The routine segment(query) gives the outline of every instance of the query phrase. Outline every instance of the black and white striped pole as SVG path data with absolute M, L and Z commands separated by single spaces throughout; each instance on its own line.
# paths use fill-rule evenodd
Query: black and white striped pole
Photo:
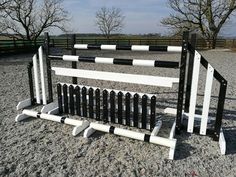
M 81 131 L 85 130 L 89 125 L 89 122 L 87 120 L 81 121 L 83 120 L 76 120 L 68 118 L 63 116 L 59 116 L 47 114 L 31 110 L 28 110 L 26 109 L 22 111 L 22 114 L 17 115 L 17 116 L 15 120 L 17 122 L 19 122 L 29 117 L 39 118 L 53 121 L 58 122 L 64 124 L 72 125 L 75 126 L 75 127 L 72 132 L 73 137 L 74 136 L 78 135 Z

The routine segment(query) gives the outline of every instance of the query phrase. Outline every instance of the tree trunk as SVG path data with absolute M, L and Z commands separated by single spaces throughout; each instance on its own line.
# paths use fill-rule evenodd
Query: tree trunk
M 211 45 L 212 49 L 214 49 L 216 48 L 216 42 L 218 34 L 219 33 L 214 33 L 212 37 L 212 47 Z

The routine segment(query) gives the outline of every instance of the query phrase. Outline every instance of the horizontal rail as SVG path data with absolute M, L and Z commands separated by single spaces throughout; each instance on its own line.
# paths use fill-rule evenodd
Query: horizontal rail
M 121 82 L 137 84 L 147 85 L 165 87 L 172 87 L 173 83 L 177 83 L 179 82 L 179 78 L 166 77 L 152 76 L 144 75 L 132 74 L 116 73 L 112 72 L 96 71 L 87 70 L 75 69 L 64 68 L 56 67 L 52 67 L 52 70 L 54 70 L 56 75 L 84 78 L 91 79 L 105 80 L 117 82 Z
M 95 130 L 109 133 L 113 134 L 130 138 L 142 141 L 149 142 L 151 143 L 160 145 L 172 148 L 175 148 L 176 144 L 176 139 L 162 138 L 164 137 L 155 136 L 142 133 L 129 130 L 119 128 L 107 125 L 105 125 L 97 123 L 90 123 L 90 128 L 95 129 Z
M 75 56 L 71 55 L 55 56 L 50 55 L 48 58 L 54 60 L 74 61 L 79 62 L 98 63 L 109 64 L 123 65 L 140 66 L 158 67 L 171 68 L 178 68 L 179 66 L 179 62 L 167 61 L 155 60 L 151 60 L 133 59 L 129 59 L 113 58 L 95 57 Z
M 169 52 L 180 52 L 182 51 L 182 47 L 178 46 L 164 46 L 146 45 L 106 45 L 88 44 L 75 44 L 74 47 L 75 49 L 86 50 L 122 50 L 139 51 L 152 51 Z

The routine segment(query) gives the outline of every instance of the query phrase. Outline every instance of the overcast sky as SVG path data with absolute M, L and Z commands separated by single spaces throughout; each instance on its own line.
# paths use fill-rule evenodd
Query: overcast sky
M 80 33 L 100 33 L 100 32 L 95 25 L 95 14 L 102 6 L 109 7 L 116 7 L 121 9 L 125 17 L 125 25 L 121 33 L 132 34 L 155 33 L 159 33 L 164 34 L 168 33 L 168 29 L 161 25 L 160 22 L 163 17 L 167 17 L 170 13 L 170 9 L 167 5 L 167 0 L 65 0 L 63 4 L 65 8 L 70 14 L 72 18 L 70 26 L 73 32 Z M 232 20 L 232 22 L 226 25 L 224 30 L 223 35 L 228 36 L 236 36 L 235 32 L 236 30 L 236 20 Z M 236 15 L 231 18 L 236 18 Z

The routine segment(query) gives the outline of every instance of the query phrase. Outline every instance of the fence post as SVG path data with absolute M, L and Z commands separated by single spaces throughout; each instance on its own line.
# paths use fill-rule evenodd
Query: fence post
M 182 44 L 182 49 L 181 58 L 180 69 L 179 80 L 178 97 L 177 109 L 176 122 L 176 133 L 179 135 L 182 127 L 182 114 L 183 104 L 184 90 L 185 82 L 186 64 L 187 59 L 188 43 L 189 33 L 190 32 L 186 31 L 183 33 Z
M 52 85 L 51 70 L 51 61 L 48 57 L 48 56 L 50 52 L 49 50 L 50 40 L 49 36 L 47 32 L 45 32 L 44 35 L 45 39 L 44 44 L 45 53 L 46 57 L 47 73 L 48 81 L 48 94 L 49 98 L 48 102 L 51 103 L 49 102 L 53 102 L 53 96 Z
M 76 42 L 76 36 L 74 33 L 71 37 L 71 55 L 76 55 L 76 48 L 75 50 L 74 45 Z M 76 69 L 77 67 L 77 62 L 72 62 L 72 68 Z M 75 84 L 77 84 L 77 78 L 75 77 L 72 78 L 72 83 Z
M 190 53 L 188 63 L 188 67 L 187 80 L 186 87 L 185 102 L 185 106 L 184 111 L 188 113 L 189 111 L 190 98 L 191 92 L 192 77 L 193 69 L 194 57 L 195 51 L 190 51 Z M 191 36 L 191 40 L 190 42 L 191 48 L 195 50 L 196 44 L 196 34 L 192 34 Z

